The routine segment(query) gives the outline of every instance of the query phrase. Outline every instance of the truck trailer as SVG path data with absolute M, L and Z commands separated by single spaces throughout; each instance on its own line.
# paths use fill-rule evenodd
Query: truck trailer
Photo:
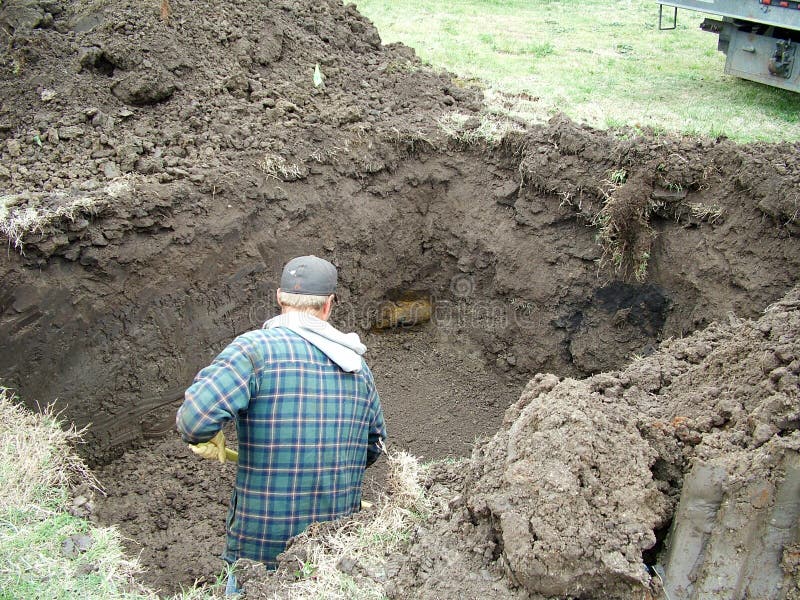
M 726 54 L 725 73 L 741 78 L 800 93 L 800 50 L 800 0 L 667 0 L 659 2 L 659 29 L 674 29 L 677 22 L 677 12 L 679 8 L 710 14 L 721 18 L 706 18 L 700 26 L 703 30 L 718 34 L 718 49 Z M 667 14 L 665 25 L 664 6 L 673 8 L 671 25 Z

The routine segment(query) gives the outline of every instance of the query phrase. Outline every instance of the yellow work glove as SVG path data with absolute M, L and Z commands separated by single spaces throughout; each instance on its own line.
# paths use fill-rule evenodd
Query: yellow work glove
M 194 453 L 204 458 L 213 459 L 218 459 L 220 463 L 226 463 L 226 455 L 225 440 L 223 432 L 221 430 L 216 433 L 213 438 L 207 442 L 200 443 L 195 445 L 190 444 L 189 447 Z

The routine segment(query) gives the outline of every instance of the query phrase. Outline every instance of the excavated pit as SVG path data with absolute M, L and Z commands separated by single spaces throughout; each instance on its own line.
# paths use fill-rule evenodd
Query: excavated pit
M 559 196 L 519 181 L 519 163 L 505 152 L 464 150 L 405 157 L 389 172 L 360 180 L 321 175 L 303 183 L 282 182 L 286 197 L 280 201 L 235 204 L 235 185 L 209 196 L 185 190 L 169 195 L 172 213 L 177 202 L 207 214 L 201 223 L 174 215 L 169 230 L 130 234 L 104 252 L 90 267 L 51 256 L 42 270 L 32 270 L 24 261 L 42 261 L 32 253 L 20 261 L 5 303 L 14 313 L 2 321 L 10 342 L 2 351 L 3 364 L 23 398 L 59 397 L 77 425 L 91 424 L 83 451 L 93 462 L 109 497 L 95 499 L 93 519 L 119 525 L 147 569 L 144 581 L 168 593 L 197 580 L 212 581 L 220 570 L 225 511 L 235 467 L 202 462 L 189 453 L 173 431 L 174 413 L 192 376 L 237 334 L 256 327 L 275 312 L 274 292 L 282 263 L 294 255 L 312 252 L 332 259 L 340 269 L 340 292 L 333 323 L 362 334 L 382 398 L 392 443 L 426 459 L 468 455 L 476 438 L 493 435 L 527 380 L 539 371 L 579 377 L 624 366 L 632 357 L 649 355 L 664 337 L 679 337 L 730 312 L 752 316 L 787 290 L 800 260 L 800 251 L 784 227 L 765 216 L 742 195 L 702 193 L 702 200 L 723 206 L 724 217 L 712 224 L 653 217 L 654 238 L 647 282 L 623 281 L 602 265 L 595 229 Z M 383 476 L 379 465 L 366 481 L 366 496 L 379 493 Z
M 546 126 L 497 121 L 482 111 L 480 92 L 450 74 L 426 70 L 407 47 L 382 45 L 373 24 L 337 0 L 246 2 L 170 0 L 167 13 L 137 2 L 41 2 L 13 0 L 0 8 L 0 21 L 10 40 L 0 51 L 0 189 L 9 247 L 0 267 L 0 379 L 31 406 L 56 400 L 70 421 L 88 428 L 82 452 L 94 465 L 107 497 L 76 489 L 74 512 L 120 528 L 146 569 L 142 580 L 166 593 L 219 574 L 226 508 L 235 467 L 197 460 L 176 437 L 173 420 L 185 387 L 227 342 L 273 315 L 278 274 L 288 258 L 314 252 L 339 266 L 340 286 L 333 324 L 362 334 L 386 413 L 390 442 L 427 459 L 469 455 L 476 439 L 503 435 L 527 402 L 551 398 L 557 410 L 576 404 L 592 412 L 599 398 L 577 401 L 585 385 L 537 373 L 579 378 L 647 360 L 663 340 L 678 339 L 731 315 L 754 318 L 796 284 L 800 257 L 797 217 L 800 177 L 796 144 L 735 145 L 725 140 L 701 140 L 630 130 L 598 132 L 556 115 Z M 622 495 L 650 476 L 665 498 L 650 514 L 631 500 L 631 531 L 659 545 L 677 505 L 685 473 L 672 454 L 684 440 L 635 440 L 635 451 L 654 462 L 636 461 L 625 428 L 598 426 L 588 418 L 582 433 L 608 447 L 612 460 L 599 464 Z M 487 466 L 477 449 L 471 469 L 489 474 L 477 489 L 467 530 L 454 544 L 485 551 L 489 562 L 531 563 L 523 545 L 529 532 L 496 507 L 505 454 L 500 442 L 485 443 Z M 589 584 L 602 597 L 605 566 L 581 558 L 545 581 L 562 596 Z M 797 399 L 793 339 L 769 367 L 789 398 Z M 425 577 L 432 598 L 464 597 L 465 575 L 447 595 L 450 561 L 441 577 Z M 636 379 L 646 397 L 669 384 L 646 372 Z M 568 521 L 563 538 L 580 552 L 587 542 Z M 548 484 L 526 482 L 508 497 L 525 499 Z M 381 464 L 369 472 L 366 495 L 380 493 Z M 397 580 L 416 598 L 414 562 Z M 557 455 L 566 436 L 556 436 L 539 456 Z M 591 486 L 593 470 L 577 465 L 582 485 Z M 667 399 L 664 418 L 683 424 Z M 313 84 L 314 65 L 322 66 L 324 86 Z M 608 547 L 602 558 L 615 565 L 617 547 Z M 592 394 L 606 394 L 602 383 L 591 379 Z M 501 138 L 484 133 L 501 126 L 510 132 Z M 476 583 L 474 598 L 495 594 Z M 693 418 L 707 422 L 702 399 Z M 688 441 L 699 433 L 676 427 Z M 793 420 L 777 433 L 791 437 Z

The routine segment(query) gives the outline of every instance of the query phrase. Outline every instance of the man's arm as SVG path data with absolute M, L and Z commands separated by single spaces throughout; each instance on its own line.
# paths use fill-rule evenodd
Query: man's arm
M 375 463 L 382 453 L 381 444 L 387 437 L 381 403 L 375 386 L 373 377 L 370 370 L 364 362 L 363 370 L 370 390 L 368 401 L 370 413 L 370 424 L 368 436 L 366 467 L 368 467 Z
M 227 421 L 234 419 L 237 413 L 247 408 L 251 397 L 257 390 L 257 374 L 252 359 L 253 349 L 249 341 L 240 336 L 221 352 L 211 364 L 199 372 L 193 383 L 185 392 L 185 399 L 176 416 L 176 426 L 184 441 L 194 444 L 209 441 Z
M 366 466 L 368 467 L 375 463 L 382 454 L 381 444 L 386 438 L 386 432 L 383 418 L 383 414 L 381 409 L 379 400 L 377 400 L 378 408 L 370 428 L 367 451 L 367 457 Z

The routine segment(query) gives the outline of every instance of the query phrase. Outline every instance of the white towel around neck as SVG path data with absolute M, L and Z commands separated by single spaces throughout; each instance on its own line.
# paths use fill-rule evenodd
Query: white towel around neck
M 269 329 L 280 327 L 286 328 L 294 332 L 319 349 L 343 370 L 347 372 L 359 372 L 362 367 L 362 356 L 366 351 L 366 346 L 362 344 L 357 333 L 344 333 L 338 330 L 328 323 L 308 313 L 292 311 L 277 316 L 265 322 L 263 327 Z

